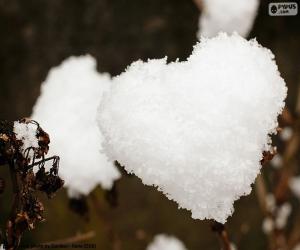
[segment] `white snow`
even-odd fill
[[[259,5],[259,0],[230,0],[232,1],[224,0],[202,0],[203,5],[203,9],[201,15],[199,19],[199,25],[198,38],[202,37],[200,36],[211,37],[216,36],[220,32],[226,32],[231,34],[235,31],[239,33],[242,36],[247,37],[251,30],[256,16]]]
[[[61,156],[60,169],[60,175],[65,181],[65,186],[70,189],[68,193],[87,194],[99,184],[105,189],[111,189],[114,180],[118,179],[120,175],[113,162],[108,160],[106,156],[101,151],[101,142],[103,138],[97,126],[96,119],[97,105],[101,97],[103,92],[107,90],[110,84],[110,78],[108,74],[101,74],[96,71],[96,63],[95,59],[88,55],[79,57],[71,57],[67,59],[60,65],[50,70],[46,80],[42,85],[40,98],[39,97],[33,110],[32,118],[39,122],[45,130],[49,133],[51,141],[50,146],[51,153]]]
[[[278,153],[279,154],[276,154],[273,158],[270,163],[273,168],[277,169],[281,168],[283,164],[283,160],[282,156]]]
[[[293,129],[290,127],[284,127],[280,133],[279,134],[280,138],[284,141],[288,141],[293,135]]]
[[[146,249],[147,250],[187,250],[183,243],[178,239],[173,236],[171,236],[163,234],[158,234],[160,235],[156,235],[153,240],[148,246]]]
[[[263,150],[268,150],[270,141],[268,134],[274,133],[277,126],[277,116],[282,110],[287,91],[284,80],[280,76],[272,52],[262,47],[254,40],[248,41],[236,34],[229,36],[223,33],[212,39],[204,39],[194,47],[194,51],[187,61],[167,64],[166,59],[152,60],[146,62],[138,61],[132,64],[126,71],[114,79],[110,91],[103,98],[99,108],[98,119],[99,126],[105,138],[104,149],[110,159],[116,160],[124,166],[127,171],[141,178],[144,184],[157,186],[168,198],[177,202],[181,208],[191,210],[193,219],[214,219],[219,222],[224,223],[229,215],[233,213],[233,202],[241,196],[251,193],[251,186],[260,170]]]
[[[274,222],[270,217],[266,217],[263,221],[262,225],[262,229],[265,234],[268,235],[274,230]]]
[[[300,176],[295,177],[291,178],[289,182],[289,186],[294,195],[299,199],[300,199]]]
[[[238,250],[237,246],[233,243],[231,241],[230,246],[230,250]]]
[[[38,143],[37,132],[37,125],[30,123],[25,123],[17,121],[15,121],[14,124],[14,128],[13,130],[16,136],[16,140],[21,140],[23,144],[21,147],[21,151],[24,157],[28,156],[31,159],[33,157],[34,151],[30,150],[31,151],[26,151],[26,149],[31,148],[37,148],[39,147]]]
[[[283,229],[286,225],[289,215],[291,214],[292,208],[291,204],[287,202],[278,207],[276,205],[276,201],[274,195],[270,193],[270,194],[267,195],[266,199],[266,203],[268,211],[275,215],[274,221],[271,217],[266,217],[263,221],[262,228],[264,233],[266,234],[270,234],[276,226],[277,229]]]
[[[286,202],[278,208],[277,215],[275,219],[275,224],[277,229],[283,229],[286,225],[289,215],[291,214],[292,208],[290,204]]]

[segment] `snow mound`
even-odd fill
[[[147,250],[187,250],[183,243],[179,240],[173,236],[166,235],[162,234],[158,235],[156,235],[153,240],[148,246],[146,249]]]
[[[242,36],[247,37],[251,30],[256,16],[259,5],[259,0],[230,0],[232,1],[224,0],[203,0],[203,11],[199,19],[199,30],[198,35],[199,39],[201,36],[210,37],[216,36],[220,32],[226,32],[230,34],[236,31],[238,33]]]
[[[109,161],[105,155],[100,152],[103,137],[97,127],[96,118],[97,107],[99,99],[102,95],[109,87],[111,80],[109,74],[101,74],[96,71],[96,63],[95,59],[87,55],[88,56],[72,57],[68,58],[60,65],[50,70],[46,80],[42,85],[41,90],[41,94],[37,101],[33,110],[32,118],[42,124],[44,129],[49,133],[51,140],[50,148],[51,154],[55,154],[61,156],[60,175],[65,181],[65,186],[70,189],[68,193],[74,193],[87,194],[99,184],[105,189],[111,189],[114,180],[118,179],[120,175],[113,162]]]

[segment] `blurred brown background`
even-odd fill
[[[31,115],[32,107],[40,91],[40,85],[44,80],[50,68],[58,65],[66,58],[72,55],[90,54],[97,58],[99,71],[116,75],[123,71],[130,63],[138,59],[157,58],[168,56],[169,60],[186,59],[195,43],[198,26],[199,11],[192,0],[13,0],[0,0],[0,118],[12,120]],[[97,243],[97,249],[107,250],[114,249],[111,234],[106,229],[107,223],[112,224],[115,237],[122,250],[143,250],[156,233],[165,233],[174,235],[183,241],[189,250],[204,249],[219,249],[218,241],[215,235],[211,232],[209,222],[190,219],[189,212],[177,209],[177,205],[151,187],[145,187],[138,178],[125,176],[117,184],[119,203],[118,207],[111,209],[103,197],[103,191],[99,188],[92,193],[100,202],[102,210],[96,213],[91,199],[88,200],[90,207],[90,218],[88,222],[68,210],[68,201],[65,191],[61,191],[51,202],[45,201],[45,216],[47,221],[39,225],[34,231],[26,233],[22,243],[42,243],[71,236],[79,232],[96,231],[96,237],[87,242]],[[259,42],[273,51],[280,70],[289,87],[287,106],[293,111],[296,99],[297,87],[300,82],[300,16],[292,17],[270,17],[267,13],[267,1],[261,1],[259,12],[250,37],[256,37]],[[267,249],[267,241],[261,229],[262,217],[255,195],[254,190],[250,196],[244,197],[235,203],[235,213],[227,223],[232,241],[238,245],[240,250]],[[5,222],[10,206],[10,187],[0,198],[1,226]],[[7,176],[6,171],[3,167],[0,171],[1,176]]]

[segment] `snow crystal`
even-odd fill
[[[14,128],[13,130],[16,136],[16,140],[21,140],[23,144],[21,147],[21,151],[24,157],[26,157],[27,153],[29,158],[32,158],[34,153],[31,149],[31,151],[26,151],[26,149],[31,148],[37,148],[39,147],[38,143],[37,132],[37,126],[36,124],[28,123],[23,123],[15,120],[14,124]]]
[[[40,97],[38,99],[34,108],[32,117],[43,125],[43,128],[49,133],[51,140],[50,149],[52,154],[60,155],[61,159],[60,175],[65,181],[65,186],[71,189],[68,193],[74,193],[87,194],[98,184],[107,189],[111,188],[114,180],[118,179],[120,175],[112,162],[108,160],[105,154],[101,153],[101,142],[103,138],[97,126],[96,119],[96,115],[98,102],[103,92],[107,90],[110,84],[110,78],[108,74],[99,74],[96,70],[96,60],[90,56],[82,56],[80,57],[71,57],[63,62],[61,65],[50,70],[46,80],[42,85]]]
[[[199,39],[201,36],[210,37],[216,36],[220,32],[226,32],[230,34],[236,31],[242,36],[247,37],[250,32],[254,22],[257,12],[259,5],[259,0],[233,0],[229,2],[228,0],[203,0],[203,11],[199,19],[199,30],[198,35]]]
[[[275,132],[278,114],[282,111],[287,90],[284,81],[280,76],[272,52],[262,47],[254,40],[248,41],[236,34],[230,36],[223,33],[212,39],[204,39],[194,47],[194,51],[187,61],[167,64],[166,59],[152,60],[146,62],[138,61],[134,63],[122,74],[114,79],[110,91],[103,98],[99,109],[98,120],[99,126],[105,138],[104,149],[108,156],[122,164],[128,172],[134,173],[141,178],[144,184],[157,186],[168,198],[177,202],[180,207],[191,210],[193,218],[203,219],[208,218],[224,223],[233,210],[233,202],[241,196],[251,193],[251,186],[260,170],[263,150],[268,150],[270,141],[268,134]]]
[[[290,179],[289,184],[289,186],[291,190],[294,194],[296,197],[300,199],[300,177],[298,176],[299,177],[294,177]]]
[[[173,236],[166,235],[162,234],[155,236],[153,241],[149,244],[146,250],[187,250],[183,243],[179,240]]]

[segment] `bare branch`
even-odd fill
[[[199,10],[201,12],[203,9],[203,4],[202,0],[193,0],[195,4]]]
[[[227,231],[224,225],[218,222],[214,221],[212,225],[212,231],[217,233],[220,242],[222,247],[222,250],[231,250],[231,245]]]
[[[90,231],[86,233],[79,233],[74,236],[69,237],[64,239],[58,239],[60,240],[51,241],[40,245],[52,245],[50,244],[57,245],[63,245],[80,242],[88,240],[95,237],[96,235],[97,234],[93,231]],[[35,248],[28,248],[31,250],[38,250],[43,248],[37,247]]]

